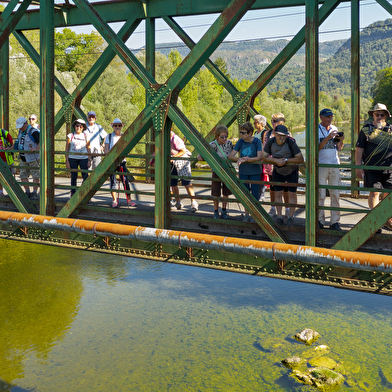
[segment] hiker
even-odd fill
[[[86,132],[87,126],[83,119],[77,119],[72,123],[73,132],[68,134],[67,137],[66,147],[65,151],[71,154],[66,154],[66,168],[75,170],[71,172],[71,197],[75,194],[76,190],[78,174],[77,169],[79,168],[86,171],[81,173],[82,175],[83,183],[88,177],[87,169],[91,167],[91,157],[83,154],[90,154],[90,145],[88,135]]]
[[[0,157],[3,161],[5,163],[10,167],[11,172],[13,168],[12,168],[14,160],[13,158],[13,154],[11,153],[6,152],[6,150],[12,150],[14,145],[14,143],[11,135],[10,132],[6,131],[5,129],[1,129],[0,138]],[[3,187],[1,183],[0,184],[0,197],[8,197],[8,195],[4,195],[3,191]]]
[[[92,155],[92,170],[94,170],[98,165],[101,162],[102,158],[100,155],[93,155],[96,154],[101,154],[104,150],[104,141],[107,135],[107,133],[102,126],[96,123],[96,114],[94,111],[90,111],[87,115],[88,122],[87,129],[86,133],[88,133],[90,142],[90,147]]]

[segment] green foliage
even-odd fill
[[[84,76],[98,58],[105,47],[105,42],[101,36],[97,32],[93,31],[89,34],[78,34],[66,27],[62,32],[55,31],[55,65],[58,70],[62,72],[75,72],[80,79],[83,75]]]
[[[377,103],[381,103],[385,104],[388,108],[392,108],[392,94],[391,96],[392,88],[392,67],[377,72],[375,84],[372,88],[373,102],[373,106]]]

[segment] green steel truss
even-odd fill
[[[56,216],[63,217],[77,214],[96,192],[125,155],[129,153],[144,136],[155,144],[156,165],[155,172],[155,228],[170,228],[169,186],[170,170],[170,129],[173,122],[195,147],[211,167],[227,184],[237,199],[249,210],[256,221],[273,242],[286,242],[285,235],[270,218],[216,154],[207,147],[213,136],[214,128],[205,139],[180,110],[177,105],[178,95],[201,67],[205,66],[232,96],[233,105],[217,123],[229,126],[236,121],[240,123],[257,113],[253,106],[256,97],[302,46],[306,42],[306,118],[307,124],[306,155],[306,199],[307,213],[305,244],[315,247],[317,240],[318,193],[317,165],[318,155],[316,130],[318,121],[318,28],[341,2],[337,0],[319,2],[315,0],[234,0],[230,1],[180,0],[117,1],[90,3],[85,0],[74,0],[74,4],[55,4],[53,0],[41,0],[38,9],[28,10],[32,0],[11,0],[0,17],[0,47],[1,75],[0,108],[2,127],[9,129],[8,42],[10,34],[14,35],[40,70],[41,94],[41,167],[39,215],[54,215],[54,136],[65,123],[69,127],[74,116],[86,118],[81,108],[83,98],[115,56],[119,57],[146,89],[146,105],[118,142],[98,167]],[[245,92],[239,92],[209,58],[248,10],[287,7],[306,6],[306,24]],[[92,24],[109,45],[73,92],[69,92],[54,75],[54,28],[78,26]],[[191,50],[188,55],[164,84],[158,84],[155,79],[155,18],[162,18]],[[390,195],[334,245],[336,249],[356,250],[385,222],[385,211],[391,210],[392,199]],[[352,141],[359,130],[359,0],[351,0],[352,36]],[[173,18],[179,16],[208,14],[217,13],[218,17],[199,41],[195,43]],[[0,180],[20,212],[36,213],[35,209],[0,159]],[[146,68],[142,65],[125,44],[143,19],[146,23]],[[40,55],[33,47],[21,31],[40,28]],[[63,106],[56,114],[54,107],[54,91],[61,95]],[[112,22],[125,22],[117,35],[108,25]],[[392,14],[392,7],[386,0],[378,0],[379,4]],[[147,154],[155,150],[147,144]]]

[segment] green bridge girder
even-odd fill
[[[306,245],[315,246],[317,241],[318,191],[318,165],[308,163],[318,161],[316,132],[318,121],[318,28],[342,1],[336,0],[320,2],[313,0],[300,1],[286,0],[218,0],[213,2],[204,0],[140,1],[115,1],[91,3],[85,0],[74,0],[75,4],[57,3],[52,0],[41,0],[36,9],[29,9],[32,0],[11,0],[0,17],[0,55],[1,67],[0,116],[3,128],[9,129],[9,103],[8,50],[9,36],[13,33],[40,70],[41,96],[41,169],[39,214],[54,215],[54,136],[65,123],[68,128],[74,117],[87,118],[81,109],[82,100],[112,60],[117,55],[139,80],[146,90],[146,106],[124,133],[122,138],[57,215],[62,218],[77,214],[96,192],[125,155],[129,153],[146,134],[155,142],[156,166],[155,192],[156,196],[155,228],[170,228],[169,190],[170,166],[170,129],[173,122],[191,142],[211,167],[226,183],[236,197],[248,210],[272,241],[286,242],[285,235],[245,189],[220,158],[207,147],[213,137],[214,127],[205,139],[177,107],[178,94],[204,64],[233,97],[233,107],[216,123],[229,126],[236,121],[241,122],[257,113],[253,106],[256,97],[299,49],[306,43],[306,162]],[[306,11],[306,24],[245,92],[239,92],[209,58],[245,14],[249,10],[289,7],[304,6]],[[54,75],[54,28],[79,26],[91,23],[109,45],[73,92],[69,92]],[[191,50],[167,81],[159,86],[155,79],[155,18],[162,18]],[[390,211],[392,200],[390,194],[382,203],[335,244],[335,249],[356,250],[385,223],[385,211]],[[360,125],[359,108],[359,19],[360,1],[353,0],[345,2],[351,5],[352,98],[351,103],[352,121],[351,140],[355,140]],[[195,43],[173,18],[179,16],[197,15],[217,13],[218,17],[199,41]],[[1,181],[20,212],[34,212],[34,207],[25,196],[19,185],[6,171],[4,165],[0,161]],[[142,65],[125,44],[142,20],[146,20],[146,68]],[[22,31],[40,28],[40,54],[35,50]],[[61,95],[63,106],[56,114],[54,106],[54,91]],[[117,34],[108,25],[113,22],[125,22]],[[376,1],[391,14],[392,6],[385,0]]]

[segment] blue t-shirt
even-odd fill
[[[254,137],[252,142],[245,142],[242,138],[237,142],[233,150],[240,152],[240,157],[248,156],[250,158],[257,157],[257,152],[262,150],[262,145],[260,139]],[[244,163],[246,162],[240,164],[239,169],[239,173],[249,175],[261,174],[262,170],[262,165],[258,163]]]

